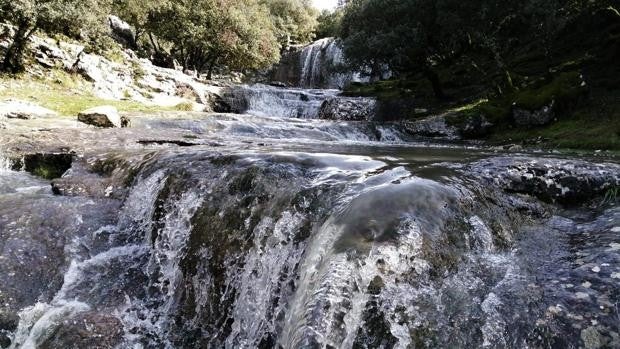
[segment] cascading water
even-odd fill
[[[597,164],[581,160],[496,154],[496,149],[420,143],[395,123],[311,121],[319,104],[336,91],[278,89],[260,85],[241,88],[248,115],[218,114],[163,119],[135,118],[132,128],[103,130],[58,128],[36,133],[50,152],[34,151],[25,170],[50,175],[49,163],[62,162],[52,182],[10,169],[8,161],[0,161],[0,348],[466,348],[535,348],[620,347],[617,304],[620,300],[620,213],[614,193],[620,183],[620,165],[613,162]],[[19,152],[37,142],[16,144]],[[58,154],[59,148],[75,153]]]
[[[485,184],[473,170],[477,167],[455,162],[460,155],[464,162],[488,156],[480,153],[465,154],[460,150],[426,148],[423,156],[373,156],[225,150],[164,151],[142,164],[114,224],[105,216],[116,211],[109,201],[71,201],[72,212],[81,212],[78,225],[56,222],[73,236],[62,249],[67,263],[55,293],[21,309],[18,323],[11,337],[11,348],[56,348],[104,343],[103,347],[133,348],[265,348],[334,347],[338,348],[475,347],[535,347],[579,341],[581,334],[572,329],[577,324],[587,329],[595,316],[600,331],[613,327],[618,311],[603,305],[619,300],[612,275],[620,265],[620,251],[614,231],[620,211],[612,208],[583,226],[568,218],[548,215],[548,208],[531,198],[506,194]],[[589,256],[599,256],[571,274],[563,271],[571,265],[564,255],[577,253],[563,245],[595,229],[599,240],[587,246]],[[33,207],[68,207],[70,198],[43,196]],[[29,232],[13,230],[10,213],[0,226],[15,236],[29,237]],[[529,254],[530,243],[556,251],[551,254]],[[576,288],[574,292],[551,292],[555,281]],[[557,303],[572,317],[548,316]],[[596,306],[570,304],[586,294]],[[590,263],[610,270],[592,274]],[[578,286],[584,276],[590,281],[587,289]],[[43,262],[44,256],[34,255],[33,266]]]
[[[364,82],[369,80],[358,72],[340,72],[344,63],[344,57],[342,49],[337,41],[333,38],[325,38],[316,41],[302,49],[300,55],[300,82],[299,86],[307,88],[328,88],[341,89],[351,82]]]
[[[324,101],[337,95],[339,91],[335,90],[308,90],[288,88],[281,88],[259,84],[248,86],[239,86],[234,89],[232,99],[236,101],[234,104],[241,105],[244,113],[260,116],[265,116],[308,119],[318,118],[319,110]]]

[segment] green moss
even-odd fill
[[[561,107],[571,104],[579,100],[587,91],[586,86],[582,84],[581,73],[574,71],[572,72],[565,72],[560,74],[549,83],[537,88],[523,90],[516,93],[513,98],[515,105],[521,108],[534,111],[549,105],[554,101]]]
[[[546,127],[530,129],[523,129],[514,127],[498,128],[489,140],[495,143],[522,143],[527,144],[537,140],[542,143],[536,145],[546,148],[584,149],[593,150],[620,150],[620,114],[615,114],[604,116],[599,115],[594,111],[586,109],[581,109],[569,117],[560,120]]]
[[[121,64],[125,64],[126,63],[125,58],[122,51],[119,46],[115,45],[112,45],[112,46],[103,52],[102,55],[107,59],[113,62]]]
[[[71,154],[44,154],[39,153],[35,154],[29,154],[24,157],[23,161],[24,169],[28,172],[36,176],[49,180],[61,177],[71,166],[72,162],[72,158]]]

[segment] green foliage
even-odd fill
[[[149,27],[155,36],[172,44],[171,53],[179,60],[184,67],[211,73],[214,67],[224,64],[231,69],[247,69],[262,68],[270,65],[279,59],[279,46],[276,38],[268,9],[256,0],[181,0],[166,4],[156,9],[149,17]]]
[[[138,81],[142,79],[146,74],[145,70],[143,68],[140,63],[132,59],[131,64],[131,70],[133,75],[134,81]]]
[[[269,10],[275,29],[275,33],[279,43],[283,47],[287,47],[291,44],[304,44],[309,42],[313,39],[315,29],[317,25],[317,15],[316,11],[312,6],[309,0],[261,0],[261,3],[265,5]]]
[[[620,199],[620,186],[613,186],[609,189],[608,189],[600,205],[613,204],[617,203]]]
[[[0,21],[7,21],[16,26],[15,33],[11,44],[6,51],[1,69],[15,73],[23,70],[23,56],[29,40],[36,30],[42,30],[49,34],[62,33],[71,37],[79,37],[88,41],[93,41],[103,33],[103,21],[109,10],[109,4],[107,0],[0,0]]]
[[[343,18],[344,12],[342,9],[338,9],[334,11],[325,10],[321,12],[317,19],[318,23],[315,34],[317,39],[329,37],[334,37],[339,36],[342,18]]]

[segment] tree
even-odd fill
[[[319,39],[329,37],[335,37],[339,35],[341,22],[344,12],[340,7],[334,11],[324,10],[320,13],[317,19],[318,23],[315,33],[316,39]]]
[[[112,9],[113,13],[134,27],[135,31],[135,42],[138,42],[142,34],[149,32],[150,19],[156,11],[158,9],[167,5],[168,0],[151,0],[147,1],[139,0],[113,0]]]
[[[48,33],[61,33],[75,37],[82,37],[91,33],[98,33],[109,10],[109,3],[105,0],[0,0],[0,20],[7,21],[15,26],[15,33],[2,61],[1,70],[16,73],[24,70],[23,56],[29,40],[36,30],[42,30]]]
[[[172,53],[186,69],[193,69],[198,72],[207,71],[209,79],[215,67],[221,64],[233,69],[245,69],[266,67],[279,59],[279,45],[276,38],[268,9],[256,0],[178,0],[157,8],[150,16],[148,26],[154,35],[172,44]]]
[[[369,70],[374,74],[378,74],[382,67],[388,66],[395,74],[405,75],[418,71],[423,73],[431,83],[436,97],[444,98],[443,88],[433,66],[439,63],[450,50],[445,43],[451,42],[444,37],[452,34],[445,31],[438,25],[437,7],[435,0],[352,0],[346,5],[341,27],[341,32],[346,60],[353,67],[362,70]]]
[[[314,37],[314,32],[317,25],[317,13],[308,0],[261,0],[261,3],[265,5],[269,10],[271,15],[271,19],[275,27],[275,31],[278,41],[283,48],[287,47],[291,44],[302,44],[310,42]]]

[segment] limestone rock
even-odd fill
[[[565,204],[579,204],[603,195],[610,189],[620,185],[620,165],[609,163],[596,164],[579,160],[573,160],[520,157],[512,157],[493,158],[479,161],[470,166],[471,173],[475,173],[477,177],[487,180],[493,185],[497,185],[509,192],[531,195],[545,201],[557,202]]]
[[[120,116],[116,108],[112,106],[99,106],[83,111],[78,114],[78,121],[91,125],[98,127],[108,128],[115,127],[126,127],[129,123],[128,119]]]
[[[132,48],[136,48],[135,35],[135,30],[127,23],[118,17],[113,15],[109,15],[108,18],[112,38],[119,43],[124,46]]]
[[[30,102],[17,100],[7,100],[0,103],[0,118],[19,119],[31,119],[35,118],[44,117],[57,116],[58,114],[51,110],[42,107],[36,104]]]
[[[319,111],[319,118],[322,119],[342,121],[367,121],[374,118],[375,114],[376,101],[371,98],[338,97],[333,97],[323,102]]]

